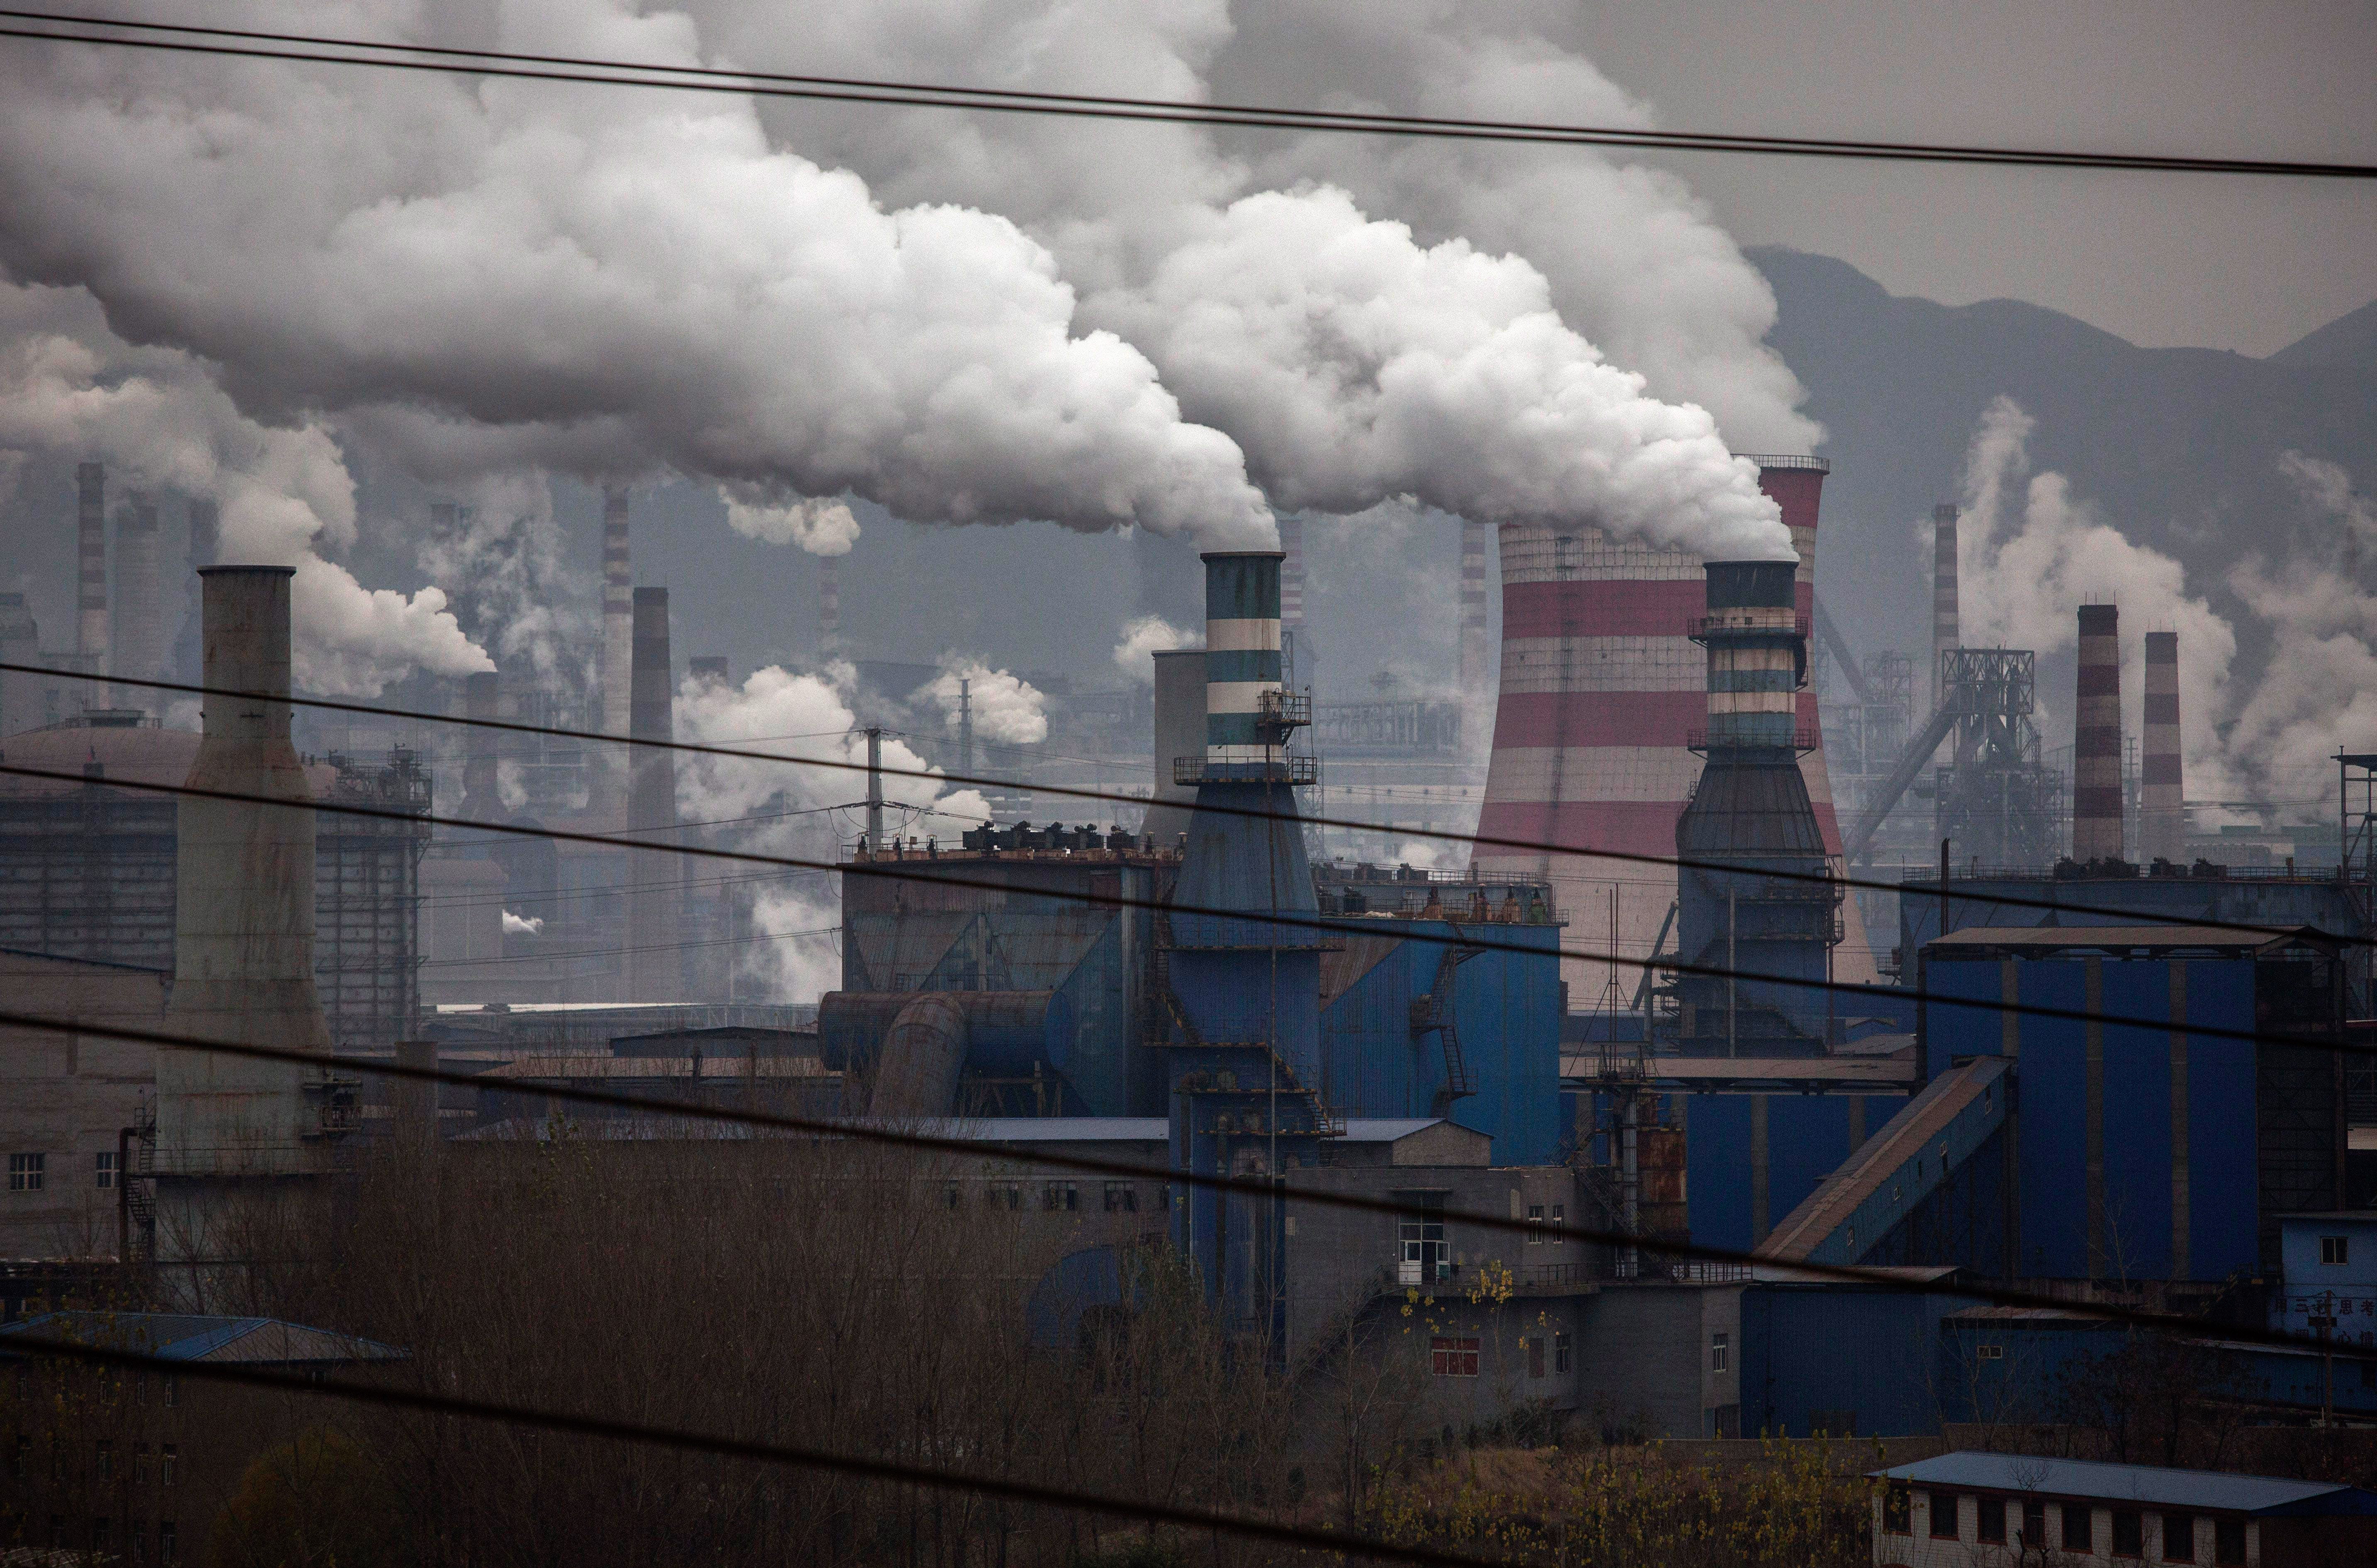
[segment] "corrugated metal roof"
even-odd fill
[[[1917,1486],[1958,1487],[2206,1512],[2314,1514],[2377,1514],[2377,1494],[2336,1484],[2202,1471],[1966,1451],[1869,1473],[1871,1477],[1905,1481]]]
[[[0,1327],[0,1335],[27,1335],[130,1351],[167,1360],[260,1365],[319,1365],[404,1359],[407,1353],[376,1342],[267,1318],[193,1314],[84,1311],[61,1311],[42,1314]]]

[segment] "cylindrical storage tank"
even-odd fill
[[[316,826],[314,812],[277,803],[310,801],[303,767],[291,741],[290,594],[293,568],[220,565],[204,569],[204,666],[203,734],[187,784],[261,800],[184,797],[178,802],[174,981],[166,1028],[174,1033],[329,1054],[332,1046],[315,985]],[[293,1174],[318,1167],[318,1126],[310,1125],[299,1066],[182,1050],[158,1052],[158,1163],[163,1172],[189,1176]]]
[[[1177,764],[1182,760],[1201,760],[1206,743],[1205,654],[1201,649],[1156,652],[1153,658],[1153,794],[1141,831],[1154,837],[1156,848],[1170,848],[1189,827],[1197,794],[1195,784],[1177,782]]]
[[[2120,673],[2117,605],[2095,604],[2079,607],[2073,776],[2072,858],[2082,863],[2124,857],[2121,764]]]
[[[2178,633],[2148,632],[2144,639],[2144,705],[2140,800],[2141,808],[2139,859],[2149,862],[2159,859],[2180,864],[2185,857],[2185,823]]]
[[[1664,853],[1702,767],[1690,739],[1707,723],[1704,654],[1690,636],[1704,612],[1705,582],[1699,556],[1613,538],[1595,528],[1504,523],[1499,530],[1502,628],[1499,692],[1480,834],[1539,843]],[[1619,892],[1619,953],[1637,961],[1649,959],[1678,891],[1671,869],[1563,850],[1520,850],[1485,844],[1474,856],[1481,872],[1547,879],[1563,917],[1607,909],[1612,887]],[[1792,455],[1755,457],[1762,489],[1777,503],[1798,555],[1794,599],[1797,616],[1812,617],[1819,509],[1828,459]],[[1796,729],[1814,743],[1799,762],[1828,855],[1839,855],[1841,839],[1824,760],[1815,691],[1798,693]],[[1846,935],[1834,955],[1839,979],[1878,984],[1880,975],[1855,901],[1841,909]],[[1602,993],[1609,966],[1571,957],[1561,964],[1572,1007]],[[1642,977],[1640,967],[1619,967],[1620,990],[1630,997]],[[1568,945],[1597,947],[1580,933]]]

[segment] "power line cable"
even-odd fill
[[[798,100],[1128,122],[1180,124],[1381,137],[1968,165],[2354,179],[2377,178],[2377,163],[2226,158],[1780,136],[1413,115],[997,89],[749,71],[168,23],[21,10],[0,10],[0,18],[84,30],[64,31],[0,28],[0,36],[196,54]],[[87,30],[102,29],[177,38],[124,36]]]
[[[627,736],[398,709],[336,699],[290,696],[154,679],[110,676],[112,684],[389,717],[651,748],[744,761],[867,772],[866,761],[745,751],[711,744]],[[1736,876],[1748,874],[1738,865],[1630,850],[1444,830],[1388,825],[1367,820],[1287,812],[1263,808],[1212,804],[1198,809],[1239,819],[1359,830],[1532,855],[1556,855]],[[2181,916],[2017,894],[1971,892],[1960,896],[1967,904],[2105,916],[2128,925],[2181,925],[2272,938],[2292,935],[2294,929],[2202,916]],[[1010,788],[1144,808],[1148,797],[1074,785],[1022,784],[995,777],[885,765],[873,772],[941,785]],[[1940,896],[1938,882],[1887,882],[1873,879],[1762,868],[1753,873],[1762,880],[1933,898]],[[0,671],[90,680],[98,678],[44,666],[0,661]],[[2377,938],[2328,932],[2330,939],[2349,947],[2377,946]],[[464,820],[456,826],[494,830],[494,824]],[[78,773],[70,781],[81,784],[94,782]]]
[[[918,881],[999,893],[1012,892],[1011,884],[957,873],[909,870],[904,859],[830,862],[707,846],[651,844],[567,830],[495,823],[337,802],[295,801],[262,794],[120,779],[112,787],[173,796],[470,829],[487,832],[813,870],[892,881]],[[1647,959],[1569,947],[1513,942],[1483,934],[1479,924],[1447,919],[1455,935],[1446,940],[1465,948],[1611,964],[1651,972],[1710,979],[1746,979],[1897,1005],[1909,1002],[2169,1033],[2175,1022],[2033,1003],[1965,998],[1829,979],[1815,979],[1676,960]],[[1237,909],[1051,887],[1037,890],[1040,896],[1106,909],[1142,909],[1175,916],[1199,916],[1339,936],[1365,934],[1362,917]],[[2177,1028],[2194,1037],[2377,1057],[2377,1047],[2180,1021]],[[23,776],[88,785],[88,776],[0,762],[0,776]],[[2247,928],[2264,936],[2286,937],[2299,934]],[[964,857],[931,863],[963,868]]]
[[[1128,1516],[1184,1528],[1215,1531],[1302,1550],[1438,1568],[1490,1568],[1488,1560],[1425,1547],[1263,1520],[1217,1510],[1130,1499],[940,1467],[562,1411],[233,1363],[172,1359],[18,1332],[0,1341],[6,1349],[109,1367],[336,1399],[389,1409],[483,1419],[576,1436],[618,1441],[964,1492],[1071,1511]]]
[[[760,933],[731,938],[697,940],[675,942],[600,947],[542,952],[497,955],[484,958],[422,960],[418,967],[473,967],[499,964],[517,964],[569,958],[621,956],[637,952],[685,951],[770,941],[801,940],[840,934],[840,926]]]
[[[1289,1188],[1287,1201],[1397,1217],[1422,1215],[1539,1241],[1551,1237],[1614,1247],[1628,1246],[1661,1256],[1767,1270],[1781,1278],[1885,1287],[1906,1294],[1967,1296],[2002,1306],[2071,1311],[2132,1326],[2198,1332],[2216,1327],[2222,1337],[2279,1348],[2357,1349],[2366,1359],[2377,1359],[2377,1347],[2353,1347],[2250,1325],[2209,1324],[2200,1319],[2108,1303],[2089,1302],[1984,1283],[1911,1279],[1887,1268],[1766,1258],[1738,1249],[1644,1237],[1632,1232],[1524,1218],[1316,1188]],[[1284,1191],[1270,1178],[1231,1177],[1034,1148],[1024,1150],[989,1139],[962,1139],[848,1119],[805,1117],[579,1086],[565,1080],[507,1091],[686,1120],[737,1125],[982,1161],[1012,1161],[1105,1177],[1194,1186],[1272,1203]],[[0,1025],[67,1032],[159,1047],[324,1069],[349,1069],[392,1079],[489,1090],[485,1076],[365,1058],[337,1056],[125,1025],[0,1010]]]

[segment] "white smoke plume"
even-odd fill
[[[748,498],[732,490],[721,491],[727,505],[729,525],[735,533],[770,545],[794,545],[809,555],[833,557],[848,554],[860,535],[860,526],[848,504],[838,499],[802,497],[786,504]]]
[[[567,564],[566,539],[553,510],[551,483],[540,471],[487,474],[455,488],[451,513],[424,533],[416,548],[417,565],[433,582],[444,585],[460,616],[509,672],[532,669],[543,681],[588,678],[591,670],[563,668],[570,649],[590,649],[599,629],[592,579]]]
[[[678,691],[675,718],[685,738],[786,759],[780,762],[683,755],[678,771],[678,808],[684,820],[732,824],[705,830],[735,848],[826,860],[861,831],[866,751],[849,701],[856,673],[845,663],[820,674],[794,674],[774,665],[756,671],[739,686],[688,678]],[[887,828],[907,835],[950,838],[989,816],[986,803],[973,790],[948,791],[935,780],[884,775]],[[806,936],[756,943],[736,958],[742,971],[785,1000],[809,1000],[840,985],[839,959],[829,943]],[[790,873],[751,883],[753,930],[809,932],[839,922],[838,887],[828,874]],[[926,761],[894,736],[884,738],[881,756],[886,768],[931,772]]]
[[[1986,410],[1969,449],[1964,481],[1965,520],[1959,531],[1960,627],[1965,646],[2030,649],[2043,654],[2076,650],[2078,607],[2085,603],[2119,605],[2125,731],[2143,733],[2144,631],[2176,630],[2180,661],[2183,762],[2190,796],[2216,799],[2232,794],[2234,780],[2223,726],[2228,715],[2230,670],[2238,649],[2234,628],[2200,596],[2189,595],[2181,563],[2126,538],[2093,504],[2074,497],[2064,474],[2030,472],[2026,445],[2036,423],[2013,399],[2000,396]],[[2052,694],[2040,693],[2042,711],[2054,706]]]
[[[1128,677],[1143,685],[1152,685],[1154,678],[1153,653],[1195,646],[1201,640],[1201,634],[1175,627],[1160,616],[1149,613],[1125,622],[1120,638],[1112,652],[1113,664]]]
[[[110,331],[88,293],[0,283],[0,449],[106,461],[113,481],[217,500],[221,528],[219,559],[230,563],[293,566],[293,679],[306,690],[368,697],[416,668],[454,676],[492,668],[486,654],[464,637],[439,588],[426,586],[412,595],[364,588],[347,569],[324,557],[353,543],[355,526],[354,486],[336,441],[317,424],[272,426],[245,417],[198,362],[173,349],[137,349]]]
[[[1796,383],[1757,340],[1773,314],[1763,284],[1677,182],[1566,150],[1559,158],[1366,161],[1335,169],[1361,199],[1283,164],[1265,172],[1187,127],[1078,126],[996,116],[770,114],[796,147],[862,166],[840,173],[770,141],[749,102],[492,80],[444,81],[293,66],[33,48],[0,109],[0,261],[24,276],[84,283],[142,334],[219,359],[238,396],[259,409],[328,408],[425,478],[534,466],[594,477],[659,468],[799,496],[862,495],[910,519],[1144,526],[1224,545],[1268,544],[1272,532],[1239,448],[1283,503],[1355,510],[1404,493],[1486,520],[1552,517],[1722,556],[1789,556],[1779,519],[1719,435],[1714,406],[1753,445],[1806,445]],[[1317,20],[1296,6],[1253,6],[1239,20],[1216,1],[1093,14],[1029,1],[972,14],[862,4],[811,21],[803,65],[1190,96],[1297,55],[1261,40]],[[1469,111],[1618,99],[1541,6],[1480,23],[1404,5],[1328,63],[1359,100]],[[723,0],[647,17],[596,0],[490,5],[480,42],[662,62],[782,58],[782,13]],[[426,25],[413,7],[385,0],[349,6],[353,30],[404,38]],[[1413,209],[1423,236],[1365,208]],[[1622,357],[1610,364],[1575,325],[1604,334]],[[1248,355],[1244,387],[1217,370]]]
[[[995,669],[980,659],[944,654],[941,674],[912,694],[911,701],[934,705],[941,713],[946,730],[953,735],[959,726],[962,680],[968,684],[962,695],[970,701],[974,734],[979,740],[999,745],[1031,745],[1045,740],[1048,729],[1045,694],[1006,669]]]
[[[500,913],[501,934],[529,936],[541,935],[545,922],[542,916],[521,916],[508,909]]]
[[[1002,217],[945,205],[885,210],[859,178],[770,146],[748,100],[382,74],[268,62],[189,61],[67,45],[13,53],[10,91],[0,102],[0,261],[22,278],[83,284],[139,332],[215,359],[243,402],[268,410],[378,411],[374,433],[418,473],[541,467],[592,476],[662,468],[819,497],[854,492],[910,519],[971,522],[1040,519],[1093,532],[1130,523],[1237,547],[1269,544],[1273,529],[1229,438],[1184,421],[1145,356],[1110,333],[1076,330],[1073,293],[1047,251]],[[603,0],[525,1],[491,7],[497,42],[512,48],[695,66],[705,61],[694,21],[680,12],[639,17]],[[417,8],[388,0],[348,6],[346,30],[389,39],[418,34]],[[265,6],[254,14],[318,22],[318,11]]]
[[[2258,688],[2240,704],[2230,740],[2238,758],[2252,760],[2254,774],[2270,796],[2299,801],[2333,799],[2335,752],[2377,749],[2377,601],[2360,584],[2360,564],[2377,535],[2377,504],[2353,485],[2349,473],[2337,464],[2288,450],[2277,464],[2314,519],[2334,533],[2331,548],[2312,548],[2279,564],[2251,557],[2230,570],[2228,583],[2274,630],[2267,671]]]

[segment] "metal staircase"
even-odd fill
[[[1456,943],[1444,948],[1430,991],[1411,999],[1409,1012],[1411,1032],[1415,1039],[1432,1032],[1439,1035],[1446,1068],[1446,1081],[1434,1098],[1439,1113],[1454,1101],[1477,1093],[1459,1039],[1455,1019],[1458,966],[1484,951]]]

